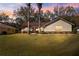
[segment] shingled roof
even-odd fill
[[[79,27],[79,16],[74,16],[72,19],[72,16],[65,16],[67,17],[61,16],[63,17],[58,17],[48,22],[41,22],[41,27],[45,27],[46,26],[59,20],[62,20],[72,25],[76,25],[76,27]],[[33,27],[38,28],[38,22],[30,22],[30,27],[33,28]],[[27,21],[23,23],[21,27],[22,28],[28,27],[26,26],[28,25]],[[73,21],[72,22],[72,20],[73,20]]]
[[[17,28],[13,26],[12,26],[8,23],[4,22],[6,23],[0,22],[1,25],[2,23],[5,27],[5,25],[10,27],[13,28]]]
[[[45,27],[51,24],[57,22],[55,21],[61,20],[66,22],[72,25],[75,25],[75,23],[69,21],[63,18],[59,17],[57,18],[56,18],[53,20],[49,22],[42,26],[43,27]]]

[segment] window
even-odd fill
[[[61,26],[56,26],[56,31],[62,31],[63,27]]]

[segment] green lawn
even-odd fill
[[[41,56],[39,55],[43,56],[41,55],[45,56],[44,55],[46,56],[49,55],[47,56],[51,55],[49,56],[53,55],[57,55],[55,56],[60,55],[79,55],[78,51],[79,53],[79,35],[77,34],[33,34],[29,35],[25,34],[13,34],[11,35],[0,35],[0,55],[7,55],[11,56],[9,55],[15,56],[19,56],[24,55],[22,56],[26,56],[30,55],[28,56],[32,55],[30,56],[36,55]]]

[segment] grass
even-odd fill
[[[77,34],[30,34],[32,35],[24,34],[14,34],[10,35],[0,35],[0,55],[5,56],[49,56],[56,55],[54,56],[63,55],[79,55],[78,51],[79,49],[79,35]]]

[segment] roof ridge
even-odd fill
[[[66,20],[63,18],[59,18],[61,17],[57,18],[56,19],[49,22],[44,25],[43,27],[45,27],[52,23],[53,23],[59,20],[65,21],[70,24],[74,25],[75,24],[71,22],[67,20]]]

